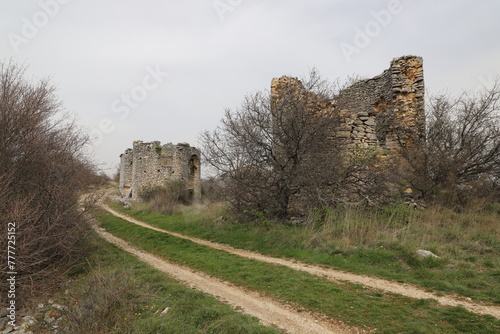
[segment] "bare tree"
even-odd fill
[[[429,198],[440,191],[446,192],[446,198],[450,201],[465,201],[467,197],[484,195],[498,190],[500,179],[500,82],[498,78],[492,87],[476,94],[464,93],[455,99],[445,95],[431,98],[428,108],[426,142],[416,146],[411,150],[403,152],[413,169],[410,179],[413,186],[422,192],[425,197]]]
[[[240,108],[234,110],[226,110],[222,123],[215,131],[203,133],[201,137],[205,162],[211,166],[226,183],[224,190],[230,203],[240,212],[256,210],[274,217],[285,218],[290,214],[290,204],[299,197],[302,204],[307,203],[304,199],[314,197],[317,202],[320,190],[328,186],[327,181],[334,179],[330,176],[336,173],[338,165],[331,159],[338,147],[332,131],[337,124],[337,119],[334,115],[333,91],[330,85],[313,70],[307,79],[301,81],[290,78],[282,78],[273,92],[265,91],[246,96]]]
[[[0,248],[5,250],[7,242],[7,227],[10,222],[16,225],[16,270],[19,274],[17,279],[19,287],[26,292],[31,287],[49,287],[51,282],[57,282],[57,278],[79,255],[79,244],[86,229],[86,225],[77,207],[78,197],[85,188],[96,179],[92,164],[81,154],[85,140],[67,114],[62,113],[61,105],[55,95],[54,89],[47,80],[34,83],[24,79],[24,68],[10,62],[1,62],[0,67],[0,181],[2,188],[0,194],[0,220],[2,231],[0,235]],[[6,272],[6,257],[2,257],[2,274]]]

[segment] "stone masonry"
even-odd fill
[[[392,60],[390,67],[381,74],[372,78],[358,81],[349,87],[340,91],[333,100],[306,91],[303,85],[298,79],[285,76],[273,79],[271,85],[271,96],[274,104],[291,91],[298,94],[307,100],[308,107],[315,112],[327,111],[338,118],[337,125],[331,129],[330,134],[325,140],[331,142],[332,147],[331,155],[339,154],[338,150],[334,149],[334,144],[346,150],[346,157],[361,154],[371,154],[375,159],[353,178],[354,182],[344,187],[344,193],[340,197],[349,197],[348,202],[357,202],[367,197],[367,189],[373,186],[374,176],[388,171],[388,166],[403,164],[399,156],[402,148],[414,145],[425,139],[424,83],[422,58],[415,56],[403,56]],[[325,180],[326,184],[330,184],[329,180]],[[332,155],[332,161],[337,161]]]
[[[390,67],[381,74],[375,77],[357,82],[345,89],[340,91],[334,101],[328,101],[318,97],[310,97],[315,93],[308,92],[304,93],[315,109],[334,108],[336,116],[340,116],[340,125],[331,133],[332,138],[340,138],[351,147],[367,148],[372,147],[378,147],[394,154],[400,144],[409,144],[410,140],[423,139],[425,131],[424,96],[424,84],[422,58],[414,56],[403,56],[392,60]],[[292,85],[299,88],[295,90],[300,91],[304,89],[301,82],[297,79],[284,76],[273,80],[271,84],[271,92],[273,99],[279,98],[283,91]]]
[[[127,198],[136,199],[140,199],[141,190],[149,187],[162,186],[174,181],[182,182],[191,194],[194,200],[199,200],[201,193],[200,172],[200,151],[186,143],[180,143],[176,145],[169,143],[162,146],[159,141],[144,143],[141,141],[134,141],[132,149],[128,149],[121,155],[119,188],[122,196]]]
[[[422,58],[413,56],[397,57],[391,63],[390,68],[374,78],[360,81],[340,92],[336,99],[337,107],[342,118],[342,123],[336,136],[348,139],[352,145],[357,145],[364,148],[378,146],[394,154],[400,144],[409,145],[411,140],[423,139],[425,131],[424,95],[424,84]]]

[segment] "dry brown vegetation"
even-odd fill
[[[308,207],[314,206],[322,200],[318,190],[325,186],[325,180],[333,180],[340,171],[336,167],[341,165],[332,160],[333,153],[340,150],[340,146],[329,134],[338,122],[333,112],[332,99],[334,93],[330,85],[312,70],[310,76],[301,83],[297,81],[283,82],[280,98],[274,98],[270,92],[259,92],[245,97],[241,107],[235,110],[226,110],[221,126],[212,132],[204,132],[202,136],[204,160],[219,175],[224,186],[225,197],[239,213],[258,211],[266,215],[280,219],[288,217],[295,197],[300,193],[301,205]]]
[[[175,209],[180,206],[192,204],[191,197],[188,190],[183,182],[178,181],[174,181],[162,186],[153,186],[144,188],[141,192],[141,197],[147,204],[150,210],[165,214],[173,214]]]
[[[45,79],[35,83],[24,78],[25,68],[10,62],[2,62],[0,66],[0,139],[0,220],[2,231],[0,235],[0,247],[4,252],[7,248],[7,225],[14,222],[16,226],[16,244],[15,261],[18,274],[17,281],[21,293],[40,292],[56,283],[61,274],[81,255],[79,243],[87,229],[82,213],[77,210],[77,203],[82,191],[92,184],[102,182],[103,177],[95,174],[93,165],[82,155],[82,148],[86,141],[68,115],[63,112],[62,107],[56,96],[54,87]],[[2,273],[6,273],[7,262],[4,255],[1,263]],[[2,291],[6,285],[1,283]]]
[[[436,96],[431,98],[427,107],[427,128],[426,141],[402,153],[411,166],[410,173],[404,176],[414,189],[419,191],[425,200],[438,203],[447,206],[464,208],[471,204],[475,205],[479,202],[489,202],[500,201],[500,79],[497,79],[492,87],[475,94],[466,92],[455,98],[445,95]]]

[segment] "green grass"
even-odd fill
[[[257,319],[237,312],[227,305],[210,296],[194,290],[170,278],[166,275],[141,262],[133,256],[95,236],[91,236],[92,252],[87,265],[73,277],[76,281],[64,298],[68,299],[64,304],[71,305],[65,317],[72,320],[66,323],[71,333],[120,333],[155,334],[159,333],[186,334],[192,333],[221,334],[278,334],[278,330],[260,325]],[[160,314],[166,307],[170,308],[166,314]]]
[[[494,333],[500,331],[500,322],[490,316],[480,316],[469,312],[461,308],[440,308],[434,301],[428,300],[421,301],[372,290],[362,286],[353,284],[337,284],[322,278],[295,271],[286,267],[272,265],[236,256],[223,251],[216,250],[129,223],[104,211],[98,211],[97,215],[105,229],[140,248],[169,260],[207,273],[246,288],[265,293],[267,295],[294,305],[298,309],[320,312],[354,326],[376,328],[381,333],[455,333],[459,332],[470,333]]]
[[[273,256],[292,258],[306,262],[326,265],[351,272],[416,284],[428,289],[458,294],[478,300],[500,304],[500,216],[498,212],[486,212],[457,214],[449,210],[427,210],[422,212],[410,211],[405,207],[399,206],[389,207],[374,214],[360,210],[327,210],[309,218],[305,226],[274,225],[267,223],[253,223],[243,224],[229,221],[222,223],[215,219],[222,211],[209,208],[198,209],[186,207],[169,216],[158,214],[145,209],[124,210],[118,203],[108,203],[115,209],[156,226],[169,230]],[[442,257],[438,260],[417,258],[415,251],[420,248],[430,250]]]

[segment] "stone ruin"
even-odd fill
[[[356,146],[361,148],[378,147],[394,152],[400,146],[402,138],[400,133],[405,132],[422,139],[425,132],[424,94],[423,62],[421,57],[411,56],[403,56],[392,60],[390,67],[381,74],[372,78],[358,81],[348,88],[341,90],[332,102],[316,96],[315,108],[333,108],[340,117],[340,126],[331,133],[332,138],[343,138],[350,148]],[[299,86],[299,90],[304,89],[300,81],[294,78],[284,76],[272,80],[271,87],[271,92],[273,99],[279,98],[283,90],[291,86]]]
[[[159,141],[149,142],[145,143],[141,141],[134,141],[133,146],[120,155],[120,174],[119,189],[123,197],[133,199],[140,199],[141,191],[151,187],[161,186],[165,186],[172,182],[181,182],[187,189],[193,200],[199,200],[201,193],[200,151],[186,143],[180,143],[176,145],[169,143],[162,146]]]
[[[355,193],[363,194],[363,188],[367,188],[371,176],[382,171],[392,164],[404,164],[399,157],[402,147],[418,144],[420,140],[425,140],[424,82],[423,71],[423,62],[421,57],[413,56],[403,56],[392,60],[390,67],[381,74],[369,79],[361,80],[342,90],[335,97],[333,101],[306,91],[299,79],[285,76],[273,79],[271,85],[271,95],[273,103],[286,94],[287,90],[297,91],[308,100],[308,105],[316,111],[329,110],[339,119],[338,124],[325,139],[331,141],[333,145],[340,142],[349,155],[361,151],[371,151],[377,158],[377,163],[365,169],[364,173],[357,175],[356,180],[357,184],[351,184],[345,189],[343,198],[350,197],[349,202],[356,202],[367,196],[351,196]],[[331,154],[338,154],[338,150],[332,150]]]
[[[354,193],[362,194],[370,181],[367,176],[381,171],[397,161],[401,146],[412,145],[425,138],[424,88],[423,65],[422,58],[415,56],[403,56],[392,60],[390,67],[381,74],[372,78],[359,81],[338,93],[334,100],[329,100],[306,91],[298,79],[285,76],[273,79],[271,85],[271,98],[276,102],[290,86],[309,100],[308,105],[319,112],[330,108],[339,119],[338,125],[325,140],[342,143],[348,153],[358,150],[373,150],[377,156],[377,166],[368,166],[363,175],[357,175],[356,181],[344,189],[346,197],[350,197],[349,202],[359,201],[364,195],[353,198]],[[200,186],[200,150],[185,144],[168,144],[161,146],[159,141],[147,143],[135,141],[132,149],[128,149],[121,155],[120,178],[120,190],[123,197],[135,199],[140,198],[141,189],[152,186],[161,186],[173,181],[182,181],[195,199],[199,199],[201,193]],[[339,154],[334,149],[331,154]]]

